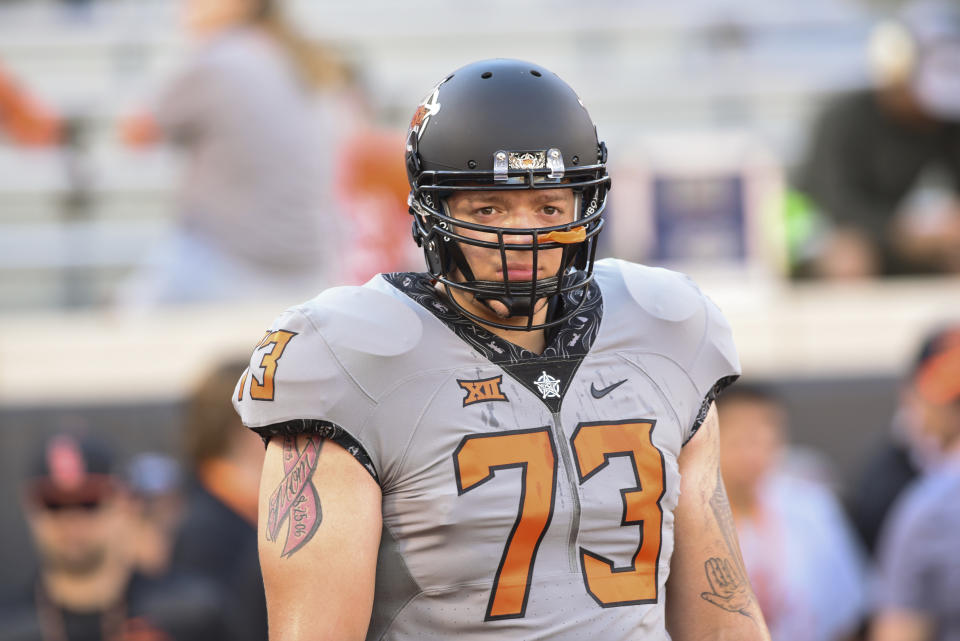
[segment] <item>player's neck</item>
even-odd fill
[[[534,330],[530,331],[520,330],[507,330],[491,326],[483,325],[490,332],[505,340],[536,354],[541,354],[544,350],[546,346],[545,330]]]
[[[530,352],[541,354],[546,346],[546,331],[542,329],[529,331],[523,329],[511,330],[487,324],[481,321],[475,321],[491,333]],[[469,294],[451,288],[450,293],[459,305],[477,317],[501,323],[510,322],[512,319],[504,319],[496,315],[486,306],[478,302]],[[545,322],[547,315],[547,305],[543,304],[534,314],[533,323],[538,324]],[[519,327],[526,325],[527,321],[526,317],[513,319]],[[438,288],[439,292],[444,293],[443,289]]]

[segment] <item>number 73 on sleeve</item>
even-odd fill
[[[255,374],[251,377],[250,386],[250,396],[253,400],[266,401],[273,401],[275,396],[275,378],[278,362],[291,339],[298,334],[285,330],[277,330],[272,332],[268,331],[254,349],[254,354],[263,351],[258,367],[262,371],[260,378]],[[237,401],[242,401],[249,370],[243,374],[238,389]]]

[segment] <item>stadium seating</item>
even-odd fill
[[[603,1],[589,4],[541,0],[516,4],[502,0],[470,6],[431,0],[408,4],[379,0],[315,3],[303,0],[293,10],[310,35],[329,41],[345,52],[360,72],[381,122],[402,129],[425,87],[447,71],[474,58],[505,56],[535,60],[561,73],[580,92],[607,140],[616,142],[614,164],[630,160],[638,137],[653,131],[748,129],[763,137],[788,164],[796,154],[804,123],[822,95],[862,82],[864,74],[861,52],[869,16],[838,0],[819,0],[785,8],[761,1],[664,3]],[[175,161],[126,151],[116,142],[115,120],[174,68],[187,47],[176,27],[176,3],[153,0],[103,0],[79,9],[48,2],[0,3],[0,60],[40,99],[81,126],[84,150],[51,151],[25,160],[22,150],[0,141],[0,309],[35,308],[98,304],[171,223],[174,211]]]

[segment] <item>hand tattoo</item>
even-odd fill
[[[720,530],[732,561],[728,559],[710,558],[705,564],[705,571],[712,592],[701,592],[701,598],[715,605],[731,612],[738,612],[752,619],[751,611],[758,607],[750,587],[737,539],[735,524],[723,484],[721,475],[718,471],[715,489],[709,501],[710,506]]]
[[[322,519],[322,512],[318,494],[311,478],[317,466],[324,439],[314,436],[308,436],[303,450],[297,451],[296,436],[284,436],[282,454],[285,476],[270,497],[269,502],[266,538],[270,541],[276,540],[283,522],[287,523],[286,537],[281,557],[288,557],[304,545],[314,534]]]
[[[710,558],[705,564],[707,578],[712,592],[701,592],[701,598],[730,612],[738,612],[750,617],[749,609],[753,602],[753,598],[749,588],[738,574],[732,567],[728,559]]]

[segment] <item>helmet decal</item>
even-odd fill
[[[418,139],[421,138],[431,117],[440,111],[441,105],[438,100],[439,94],[440,82],[416,110],[410,124],[410,129],[416,132]]]
[[[522,170],[533,169],[543,169],[546,165],[546,152],[540,151],[538,152],[511,152],[509,155],[508,167],[512,169],[518,169]]]

